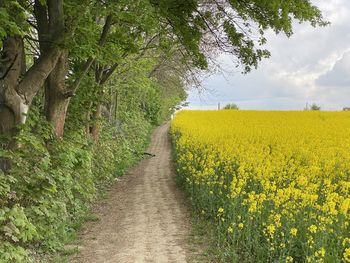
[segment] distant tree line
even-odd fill
[[[227,104],[222,108],[224,109],[228,109],[239,110],[239,108],[237,104],[233,103],[229,103]]]

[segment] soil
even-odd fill
[[[171,157],[171,146],[168,134],[169,125],[164,125],[159,127],[154,131],[151,144],[147,152],[156,155],[142,160],[137,166],[131,169],[122,177],[116,183],[109,192],[108,197],[94,211],[98,217],[98,221],[87,223],[78,240],[80,252],[69,262],[84,263],[114,263],[145,262],[193,262],[196,251],[190,243],[191,227],[185,198],[176,184]]]

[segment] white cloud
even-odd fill
[[[219,103],[236,102],[241,108],[254,109],[300,109],[304,107],[306,102],[321,104],[324,109],[340,109],[350,103],[350,84],[348,89],[345,84],[350,82],[350,53],[346,53],[350,48],[350,0],[333,0],[327,1],[315,0],[314,4],[320,7],[326,17],[332,24],[325,28],[314,28],[306,24],[295,24],[294,35],[289,39],[282,35],[275,36],[273,32],[267,32],[268,43],[267,48],[272,52],[272,57],[262,62],[257,70],[247,75],[234,74],[226,75],[226,79],[221,75],[213,75],[203,85],[213,92],[202,95],[202,100],[197,96],[195,91],[191,91],[189,99],[192,107],[215,107]],[[222,57],[223,63],[227,64],[228,58]],[[232,63],[230,67],[235,67]]]
[[[331,70],[326,73],[322,75],[316,80],[316,84],[321,86],[336,87],[350,87],[350,53],[349,51],[345,53],[344,53],[341,59],[337,61],[336,62]]]

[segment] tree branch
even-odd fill
[[[16,89],[18,93],[24,97],[27,103],[31,103],[32,99],[41,87],[43,86],[44,82],[55,66],[58,59],[61,54],[60,48],[53,48],[45,54],[41,56],[34,64],[24,75],[22,81],[18,85]]]
[[[106,82],[114,72],[117,68],[119,64],[120,63],[114,63],[116,64],[112,64],[114,65],[102,75],[102,80],[101,78],[100,85],[102,85],[106,83]]]
[[[111,14],[107,16],[106,19],[101,36],[98,42],[99,47],[100,46],[103,46],[105,43],[107,39],[107,37],[113,22],[113,17]]]
[[[71,89],[74,93],[76,90],[79,86],[83,78],[88,71],[95,60],[93,57],[89,57],[85,63],[83,65],[77,77],[73,83],[70,89],[70,91]],[[98,45],[102,47],[105,43],[107,39],[107,37],[113,23],[113,17],[112,15],[108,15],[105,22],[100,38],[98,42]]]

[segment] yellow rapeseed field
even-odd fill
[[[217,226],[220,234],[219,243],[224,244],[225,254],[234,262],[350,262],[350,112],[323,112],[315,111],[299,112],[222,110],[220,111],[183,111],[178,113],[172,122],[171,131],[175,147],[175,153],[178,173],[185,183],[194,205],[202,216],[212,220]]]

